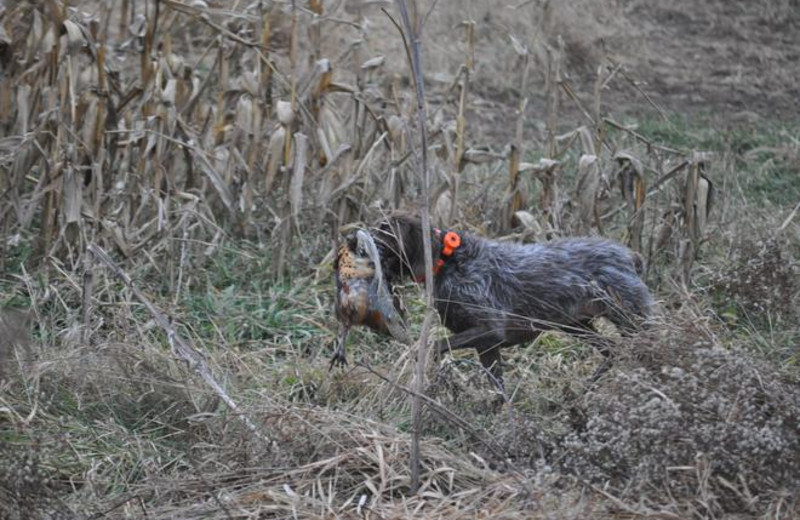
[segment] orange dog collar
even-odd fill
[[[441,254],[443,258],[438,258],[433,267],[433,274],[437,275],[444,265],[445,259],[446,257],[450,257],[461,244],[461,237],[456,233],[452,231],[446,233],[443,239],[443,248]],[[437,235],[440,235],[440,231],[437,229]]]
[[[461,237],[456,232],[450,231],[445,234],[442,240],[443,246],[441,253],[441,257],[435,260],[433,267],[433,274],[437,275],[441,270],[444,265],[446,257],[450,257],[461,244]],[[415,281],[422,284],[425,280],[425,275],[416,277]],[[440,229],[434,228],[437,239],[441,236],[442,233]]]
[[[461,237],[456,233],[451,231],[446,233],[443,240],[444,247],[442,253],[442,255],[449,257],[453,254],[454,250],[461,246]]]

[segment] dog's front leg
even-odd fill
[[[505,337],[502,331],[484,326],[478,326],[455,334],[445,339],[437,341],[436,350],[439,356],[449,351],[467,348],[475,348],[478,352],[481,363],[488,372],[501,391],[504,390],[501,362],[500,348],[505,342]]]
[[[484,326],[477,326],[458,333],[454,334],[448,338],[436,341],[436,350],[440,354],[453,350],[469,348],[474,348],[479,351],[494,347],[499,346],[506,340],[503,334],[500,330]]]

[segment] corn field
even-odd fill
[[[340,227],[376,212],[420,204],[419,145],[415,138],[412,91],[394,72],[404,64],[388,65],[386,56],[373,53],[364,39],[342,47],[345,32],[359,33],[359,16],[343,20],[316,1],[306,5],[259,2],[229,10],[168,0],[156,2],[100,2],[75,9],[59,2],[21,3],[4,11],[4,71],[0,109],[3,125],[3,223],[5,234],[36,233],[36,249],[47,257],[62,259],[73,268],[80,264],[88,244],[98,242],[131,259],[144,250],[167,261],[171,273],[183,272],[187,249],[217,247],[226,236],[255,238],[268,245],[275,279],[284,277],[292,263],[286,256],[296,243],[308,254],[321,235],[334,240]],[[559,71],[562,49],[547,49],[548,148],[538,161],[526,160],[533,152],[524,134],[525,95],[520,99],[514,142],[470,143],[467,117],[474,37],[472,21],[463,25],[464,60],[451,86],[430,101],[435,219],[440,226],[475,221],[486,232],[520,231],[528,240],[580,233],[616,234],[621,228],[629,245],[652,256],[666,253],[687,271],[703,240],[713,197],[713,184],[706,172],[707,155],[659,146],[601,113],[601,88],[620,74],[620,66],[599,71],[593,109],[583,106]],[[519,55],[521,93],[532,87],[528,78],[532,59],[526,43],[509,34],[508,51]],[[572,102],[585,114],[586,124],[565,133],[558,123],[560,106]],[[180,291],[181,280],[171,277],[170,289]],[[625,135],[609,140],[611,129]]]
[[[0,0],[0,518],[453,518],[722,517],[742,511],[765,519],[797,515],[798,447],[795,338],[797,212],[775,205],[760,214],[744,195],[752,171],[798,164],[797,128],[781,133],[778,144],[741,152],[682,135],[681,144],[661,141],[614,106],[622,94],[636,99],[650,118],[676,134],[672,118],[634,68],[604,51],[599,37],[582,47],[573,36],[586,28],[585,4],[408,2],[411,20],[422,27],[423,77],[414,78],[406,32],[393,2],[340,0]],[[419,212],[426,202],[423,163],[431,177],[429,209],[433,225],[519,242],[539,242],[566,236],[599,235],[622,241],[647,259],[646,280],[664,306],[656,328],[623,343],[620,369],[596,389],[579,387],[593,361],[577,342],[553,334],[511,355],[512,405],[498,413],[474,363],[464,356],[427,368],[427,386],[413,387],[413,347],[362,333],[356,339],[354,368],[325,372],[335,327],[331,295],[332,258],[342,234],[395,209]],[[408,475],[411,397],[424,401],[419,482]],[[414,335],[425,307],[417,288],[406,287]],[[575,72],[575,55],[600,56],[581,80]],[[786,18],[791,3],[774,1],[765,16],[770,21]],[[743,242],[746,225],[759,229],[765,238]],[[424,110],[417,110],[416,79],[425,86]],[[558,25],[562,9],[575,34]]]

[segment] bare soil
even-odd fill
[[[519,102],[521,60],[514,51],[509,33],[526,45],[534,60],[527,92],[531,99],[527,109],[531,128],[541,128],[547,116],[546,86],[548,53],[557,50],[559,37],[564,41],[564,78],[591,112],[598,67],[606,79],[616,63],[623,65],[602,91],[602,111],[618,117],[657,112],[646,96],[666,111],[695,119],[719,122],[792,122],[800,116],[800,3],[796,0],[771,0],[760,2],[712,0],[699,2],[692,0],[576,0],[569,2],[530,2],[514,5],[502,1],[478,2],[462,7],[439,5],[432,15],[426,33],[426,61],[429,78],[446,83],[463,60],[465,49],[463,32],[456,24],[468,18],[477,21],[475,67],[471,89],[474,110],[470,115],[490,142],[511,138],[514,125],[509,123]],[[559,116],[567,127],[585,118],[574,102],[563,96]],[[401,55],[397,66],[405,66]]]
[[[794,0],[761,2],[672,0],[667,2],[646,0],[629,2],[626,8],[631,26],[638,28],[642,52],[630,54],[632,66],[660,103],[674,110],[689,113],[712,113],[724,119],[738,117],[745,111],[762,118],[783,121],[797,120],[800,96],[800,3]]]

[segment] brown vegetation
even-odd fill
[[[433,219],[439,227],[459,226],[502,240],[535,241],[578,234],[599,234],[624,241],[647,259],[646,279],[660,300],[661,314],[652,330],[621,341],[622,360],[590,389],[582,386],[599,361],[582,343],[551,332],[509,354],[508,407],[497,413],[492,389],[471,354],[427,366],[424,392],[413,387],[413,348],[360,330],[351,332],[350,369],[327,372],[334,330],[332,274],[333,241],[348,227],[388,209],[418,207],[423,188],[415,90],[389,2],[55,1],[0,1],[0,464],[0,518],[461,518],[743,517],[788,518],[799,515],[797,300],[799,130],[764,118],[786,116],[798,83],[793,62],[798,22],[796,0],[771,0],[763,9],[749,2],[534,2],[412,6],[411,17],[427,17],[422,40]],[[411,395],[422,405],[419,491],[411,493]],[[410,335],[418,338],[424,306],[419,290],[406,287]],[[704,107],[717,110],[706,126],[677,119],[668,109]]]

